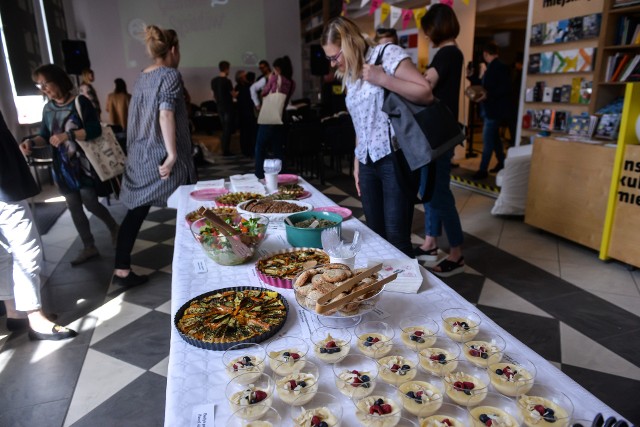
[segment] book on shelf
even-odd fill
[[[583,18],[581,15],[580,17],[576,17],[568,19],[568,28],[566,37],[566,41],[575,41],[583,39]]]
[[[623,70],[629,60],[631,55],[627,54],[623,54],[618,62],[616,67],[611,77],[611,82],[616,82],[619,78],[622,73]]]
[[[598,121],[598,117],[595,115],[591,115],[590,118],[588,133],[588,138],[592,138],[594,134]]]
[[[527,87],[525,90],[525,102],[534,102],[534,91],[535,87]]]
[[[549,109],[544,109],[543,111],[542,109],[542,114],[540,124],[540,129],[545,130],[553,130],[554,126],[555,112],[555,110]]]
[[[638,44],[636,41],[638,37],[638,30],[640,27],[640,18],[636,17],[628,17],[626,16],[618,21],[616,44],[623,45],[627,45]]]
[[[555,41],[558,35],[558,23],[557,21],[553,21],[551,22],[547,22],[545,28],[545,34],[543,40],[543,44],[551,44],[557,42]]]
[[[593,38],[598,37],[600,31],[601,17],[601,13],[594,13],[596,14],[587,15],[583,17],[582,22],[583,26],[582,30],[582,34],[583,38]]]
[[[544,91],[546,84],[544,81],[539,81],[535,83],[533,90],[533,101],[536,102],[542,102],[544,93]]]
[[[543,95],[542,102],[548,103],[546,102],[552,102],[553,98],[553,94],[554,88],[552,87],[545,87],[543,93]]]
[[[614,8],[625,7],[633,5],[640,4],[640,0],[615,0],[613,6]]]
[[[556,32],[555,43],[562,43],[567,41],[567,39],[569,28],[569,21],[568,19],[564,19],[557,22]]]
[[[560,103],[561,101],[561,99],[562,87],[554,87],[553,90],[552,98],[552,102],[556,103]]]
[[[533,111],[534,110],[526,110],[525,114],[523,115],[522,124],[522,128],[525,129],[529,129],[532,127]]]
[[[636,54],[633,59],[630,60],[622,73],[620,77],[620,82],[624,82],[628,81],[630,75],[637,69],[639,64],[640,64],[640,54]]]
[[[622,55],[619,52],[612,55],[607,58],[607,65],[605,71],[605,76],[604,81],[608,82],[611,81],[611,78],[616,68],[617,64],[617,63]]]
[[[578,104],[589,104],[591,98],[593,82],[591,81],[583,80],[581,81]]]
[[[553,67],[554,56],[554,52],[544,52],[539,55],[541,55],[540,62],[540,68],[539,72],[544,74],[546,73],[550,73],[554,72]]]
[[[533,45],[541,45],[543,42],[545,34],[545,23],[542,23],[538,24],[532,25],[531,31],[531,35],[530,44]]]
[[[609,114],[603,114],[598,123],[596,131],[596,137],[604,139],[614,140],[617,139],[619,126],[620,124],[621,114],[616,114],[613,113]]]
[[[561,88],[561,98],[560,102],[565,103],[569,103],[571,100],[571,85],[563,85]]]
[[[559,110],[555,112],[553,130],[555,131],[566,132],[567,130],[568,122],[570,115],[569,111]]]
[[[585,113],[580,115],[573,115],[569,118],[568,123],[568,134],[575,137],[590,137],[590,126],[592,117]]]
[[[540,73],[540,68],[541,54],[538,53],[529,55],[528,72],[530,74],[536,74]]]
[[[532,110],[532,113],[531,128],[536,129],[542,129],[542,119],[543,121],[544,110]]]
[[[580,101],[580,89],[582,84],[583,78],[577,77],[573,77],[575,78],[572,78],[570,102],[573,104],[578,104]]]

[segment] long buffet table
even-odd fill
[[[172,318],[170,353],[167,383],[165,418],[165,426],[224,427],[231,411],[223,393],[229,380],[223,369],[222,353],[197,348],[185,342],[176,331]],[[566,393],[575,405],[574,418],[591,419],[599,412],[619,417],[615,412],[559,370],[492,321],[436,277],[422,269],[424,281],[417,295],[385,291],[378,305],[379,310],[366,314],[363,320],[382,320],[395,326],[402,316],[426,315],[441,324],[440,315],[445,308],[461,307],[475,311],[482,317],[481,326],[493,328],[507,342],[506,351],[524,354],[537,368],[536,381],[552,386]],[[244,285],[266,287],[256,276],[253,262],[238,266],[220,266],[208,258],[193,238],[184,220],[185,214],[203,205],[212,207],[213,203],[195,201],[189,195],[195,186],[183,186],[176,191],[170,200],[170,206],[177,207],[177,218],[172,281],[172,313],[176,313],[185,302],[200,294],[224,287]],[[366,265],[367,259],[403,259],[403,254],[355,218],[351,218],[343,223],[343,230],[348,235],[359,229],[364,240],[362,249],[356,260],[356,266]],[[290,335],[309,338],[311,331],[320,325],[316,317],[303,309],[296,303],[292,290],[275,289],[287,298],[290,307],[289,318],[277,336]],[[282,226],[272,225],[268,231],[267,236],[260,249],[260,255],[289,247]],[[341,396],[334,385],[331,366],[316,361],[320,368],[320,390]],[[335,205],[330,199],[301,179],[300,184],[313,195],[305,201],[317,207]],[[343,426],[358,426],[352,403],[346,397],[343,401]],[[283,417],[283,426],[292,425],[287,416],[288,410],[283,402],[276,398],[273,405]],[[358,352],[354,345],[351,352]],[[412,417],[408,412],[405,417]]]

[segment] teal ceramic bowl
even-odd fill
[[[327,227],[307,228],[303,228],[292,226],[285,221],[285,225],[287,241],[294,247],[303,247],[322,248],[321,235],[322,231],[331,228],[337,228],[340,235],[341,233],[341,225],[343,220],[341,216],[335,213],[329,212],[308,211],[294,214],[287,217],[292,224],[297,224],[306,220],[321,219],[327,220],[336,224]]]

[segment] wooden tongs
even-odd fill
[[[219,232],[228,236],[228,241],[230,242],[233,252],[240,257],[245,258],[250,257],[253,253],[251,249],[246,245],[250,242],[250,236],[241,235],[239,231],[233,228],[219,217],[211,210],[201,206],[197,211],[198,214],[208,219]]]
[[[335,301],[329,302],[332,299],[344,292],[348,292],[364,279],[378,272],[382,267],[381,263],[368,269],[349,279],[342,284],[316,300],[316,313],[321,314],[345,305],[357,298],[373,291],[378,292],[386,284],[397,278],[397,272],[381,280],[377,280],[370,284]]]

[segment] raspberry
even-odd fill
[[[381,408],[383,414],[388,414],[392,412],[392,408],[391,405],[387,404],[382,404],[380,408]]]
[[[326,349],[327,348],[332,348],[336,347],[336,345],[335,341],[330,341],[325,344]]]
[[[233,370],[236,371],[238,370],[238,366],[235,364],[233,364]]]
[[[351,373],[357,375],[359,375],[359,372],[356,370],[352,370]]]
[[[382,415],[382,409],[379,405],[375,404],[377,405],[373,405],[369,408],[369,412],[371,415],[375,413]]]
[[[362,384],[362,380],[360,378],[356,377],[352,380],[354,381],[350,384],[354,387],[356,387],[360,384]]]
[[[422,336],[423,334],[424,336],[424,332],[422,331],[416,331],[412,334],[418,337]]]
[[[447,418],[445,419],[443,419],[442,422],[443,423],[447,425],[448,426],[452,426],[452,425],[451,421]]]
[[[400,368],[401,367],[397,364],[393,364],[390,369],[391,372],[396,373]]]
[[[291,353],[290,355],[294,360],[298,360],[300,357],[301,356],[297,353]]]
[[[256,403],[261,401],[265,399],[267,397],[267,393],[263,391],[259,390],[258,390],[254,392],[255,400]]]
[[[481,353],[480,351],[475,349],[471,349],[469,352],[470,355],[474,357],[478,357],[482,354]]]
[[[492,422],[494,422],[490,419],[484,424],[487,426],[492,426]]]
[[[475,386],[473,382],[463,382],[463,385],[464,389],[471,390],[472,390],[476,387]]]
[[[376,343],[380,341],[380,339],[376,337],[370,342],[375,343]]]
[[[318,416],[313,416],[311,420],[311,425],[314,426],[314,427],[319,425],[321,421],[320,417]]]
[[[290,389],[293,390],[296,388],[296,384],[297,385],[295,380],[291,380],[289,381],[290,387]]]
[[[545,411],[545,407],[542,405],[535,405],[534,408],[541,416],[544,415]]]
[[[464,386],[462,382],[460,381],[456,381],[455,383],[454,381],[453,387],[458,390],[460,390],[464,389]]]

